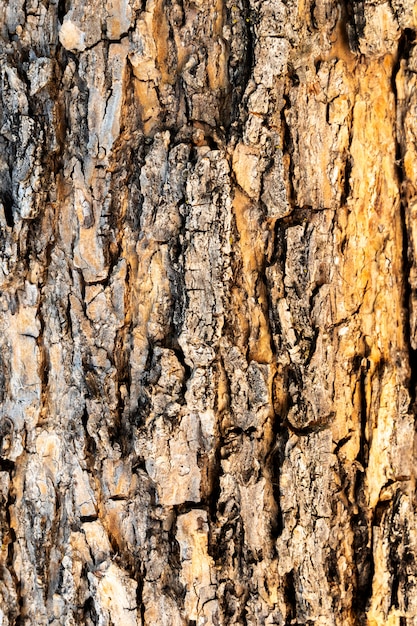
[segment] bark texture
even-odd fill
[[[417,626],[415,395],[417,376],[417,87],[416,8],[411,0],[4,0],[0,5],[0,358],[1,442],[0,465],[0,623],[4,626],[230,626],[234,625]]]

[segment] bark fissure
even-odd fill
[[[396,126],[395,130],[396,140],[396,169],[399,182],[400,196],[400,208],[403,244],[403,272],[406,279],[404,283],[404,323],[405,339],[408,349],[410,372],[409,392],[410,396],[410,406],[414,407],[416,398],[417,380],[417,353],[411,342],[413,331],[410,324],[412,314],[411,309],[412,290],[410,282],[410,271],[412,271],[414,260],[414,255],[408,232],[407,217],[409,198],[406,172],[404,166],[405,149],[404,122],[404,104],[397,90],[397,80],[400,76],[402,65],[409,62],[415,39],[416,31],[411,29],[405,29],[399,41],[396,62],[393,69],[392,86],[396,104]]]

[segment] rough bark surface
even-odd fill
[[[0,466],[0,623],[4,626],[84,625],[149,626],[238,625],[417,626],[415,395],[417,376],[417,85],[416,10],[411,0],[210,0],[4,0],[0,5],[0,323],[1,443]]]

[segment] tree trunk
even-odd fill
[[[230,626],[234,625],[417,626],[417,551],[414,432],[417,367],[417,49],[414,41],[417,16],[412,0],[297,0],[4,0],[0,7],[0,158],[1,286],[0,625]]]

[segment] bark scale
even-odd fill
[[[234,625],[401,626],[417,624],[415,405],[417,330],[416,52],[416,12],[412,1],[258,0],[88,0],[15,0],[0,5],[0,280],[1,286],[0,623],[4,625]]]

